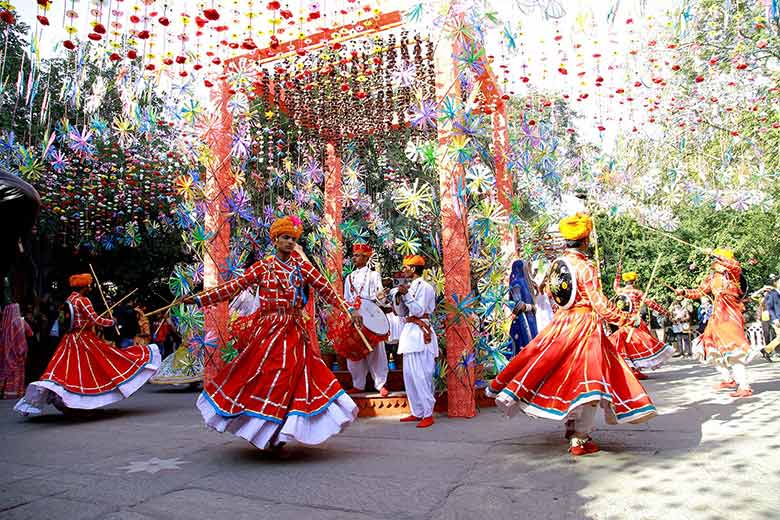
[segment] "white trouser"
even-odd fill
[[[574,433],[572,437],[572,442],[574,443],[575,439],[581,442],[587,439],[595,426],[595,421],[597,406],[595,403],[588,403],[577,408],[573,414],[574,424]]]
[[[432,417],[435,402],[433,382],[433,378],[435,367],[435,356],[432,351],[403,353],[403,374],[406,393],[412,415],[419,418]]]
[[[370,372],[376,389],[378,390],[385,386],[388,374],[388,360],[384,342],[380,344],[362,360],[356,361],[347,360],[347,365],[352,377],[353,388],[363,390],[366,386],[366,376]]]
[[[732,365],[730,369],[716,364],[716,367],[721,376],[722,380],[727,382],[734,380],[738,385],[738,389],[743,390],[747,389],[750,387],[747,376],[746,367],[743,363],[736,363]]]

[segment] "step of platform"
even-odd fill
[[[402,391],[391,392],[387,397],[382,397],[378,392],[363,392],[349,395],[357,405],[359,409],[358,417],[380,417],[409,415],[411,413],[409,407],[406,393]],[[495,407],[495,400],[486,397],[483,391],[476,389],[475,394],[478,408],[484,408]],[[435,407],[437,413],[447,413],[447,393],[437,396]]]
[[[358,417],[373,417],[403,415],[408,415],[410,412],[406,393],[402,391],[396,391],[383,398],[378,392],[364,392],[350,395],[357,405],[359,409]]]
[[[399,392],[404,390],[403,377],[402,370],[390,370],[388,374],[386,385],[387,389],[392,392],[394,391]],[[349,389],[353,387],[351,373],[346,370],[337,370],[333,372],[343,389]],[[370,374],[367,378],[367,390],[370,391],[374,390]]]

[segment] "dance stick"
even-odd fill
[[[660,252],[653,267],[650,278],[640,301],[637,310],[637,317],[639,317],[641,310],[642,305],[643,305],[648,293],[652,286],[653,281],[659,264],[661,259],[662,254]],[[626,339],[627,343],[630,342],[636,327],[632,327]]]
[[[119,330],[110,308],[105,297],[101,286],[97,276],[90,262],[89,266],[93,276],[104,304],[106,308],[110,318],[115,321],[114,325],[114,329],[119,337],[120,334]]]
[[[108,312],[109,312],[127,299],[137,291],[137,288],[131,291],[131,292],[127,294],[115,303],[105,311],[98,316],[101,317]]]
[[[98,316],[98,318],[100,318],[105,314],[120,304],[128,298],[137,291],[137,288],[136,288],[119,300],[109,308]],[[88,322],[83,325],[79,331],[79,333],[90,323]]]
[[[144,314],[144,317],[148,317],[159,313],[167,310],[176,305],[180,303],[185,298],[177,298],[171,303],[165,306]]]
[[[598,235],[596,228],[596,221],[593,217],[593,227],[591,233],[592,238],[594,245],[594,257],[597,273],[599,279],[601,278],[600,261]]]
[[[624,235],[622,240],[621,245],[619,256],[619,260],[618,265],[622,267],[622,261],[624,257],[625,248],[625,244],[626,240]]]
[[[687,246],[709,255],[713,253],[711,251],[696,245],[690,243],[678,238],[671,234],[645,225],[641,223],[637,222],[637,225],[644,228],[655,232],[680,243]]]

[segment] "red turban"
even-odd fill
[[[373,250],[370,245],[366,244],[362,244],[358,243],[353,245],[352,250],[352,254],[356,254],[360,253],[369,256],[373,255]]]

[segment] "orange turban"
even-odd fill
[[[279,236],[286,234],[293,237],[297,240],[302,235],[303,228],[301,220],[297,216],[293,215],[291,216],[286,216],[278,219],[270,226],[270,236],[272,240],[276,239]]]
[[[370,245],[366,244],[354,244],[352,248],[353,254],[361,253],[370,256],[373,254],[373,250]]]
[[[581,213],[574,214],[576,215],[566,217],[560,220],[559,225],[559,230],[564,239],[569,240],[580,240],[590,235],[593,225],[592,220],[588,215]]]
[[[84,274],[78,274],[70,276],[69,281],[69,285],[73,288],[77,289],[87,287],[92,284],[93,279],[92,274],[86,273]]]
[[[403,266],[418,266],[425,267],[425,260],[422,256],[418,255],[406,255],[403,260]]]

